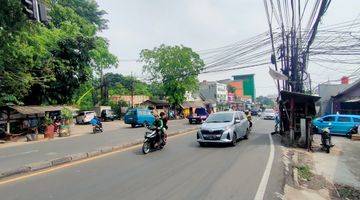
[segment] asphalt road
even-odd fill
[[[10,183],[0,184],[0,194],[2,200],[23,200],[27,199],[46,200],[50,199],[61,200],[81,200],[146,199],[192,199],[196,200],[203,199],[225,200],[230,199],[254,199],[264,172],[269,157],[270,143],[268,134],[271,129],[272,122],[260,120],[255,123],[255,129],[249,139],[240,141],[236,147],[215,146],[201,148],[196,142],[194,133],[170,138],[165,150],[153,152],[147,155],[142,155],[140,148],[136,148],[97,159],[56,170],[48,173],[22,179]],[[264,199],[279,199],[282,193],[283,175],[277,137],[273,136],[275,144],[275,157],[272,167],[269,181],[267,182]]]
[[[72,154],[81,153],[99,149],[99,148],[109,146],[124,144],[137,139],[142,139],[146,129],[142,127],[132,128],[128,125],[115,127],[110,127],[111,123],[104,122],[104,132],[101,134],[87,134],[79,136],[38,142],[32,143],[31,142],[18,146],[0,148],[0,172],[3,170],[9,170],[14,168],[23,166],[27,164],[37,162],[49,160]],[[175,120],[173,121],[169,121],[169,125],[170,131],[182,130],[193,127],[195,125],[189,125],[188,120]],[[86,125],[90,133],[91,129],[91,125]]]

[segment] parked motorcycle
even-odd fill
[[[321,134],[321,138],[323,149],[325,149],[326,153],[330,153],[330,149],[333,145],[331,144],[331,140],[330,129],[328,128],[324,128],[320,130]]]
[[[358,134],[359,130],[359,126],[354,126],[354,127],[350,129],[349,133],[347,135],[348,138],[351,139],[353,134]]]
[[[166,144],[167,139],[167,135],[166,133],[162,134],[161,139],[162,140],[158,141],[158,132],[159,130],[154,129],[156,128],[151,128],[148,124],[144,125],[150,130],[145,133],[145,138],[142,149],[143,153],[146,154],[150,152],[151,150],[162,149]],[[156,144],[159,142],[160,142],[160,144]],[[157,149],[156,147],[157,145]]]
[[[104,132],[103,131],[103,130],[102,126],[98,125],[97,126],[93,126],[93,134],[100,133]]]

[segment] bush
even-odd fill
[[[126,113],[122,113],[121,110],[122,107],[127,107],[129,106],[127,102],[121,100],[118,102],[110,102],[111,107],[114,112],[114,114],[116,114],[118,118],[120,118]]]
[[[49,126],[49,125],[53,124],[53,121],[47,114],[44,119],[44,124],[45,126]]]
[[[303,165],[301,166],[297,166],[298,171],[299,173],[299,177],[305,180],[310,181],[313,175],[312,174],[310,170],[310,167],[307,165]]]

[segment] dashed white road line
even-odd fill
[[[254,200],[262,200],[264,199],[264,195],[267,187],[267,185],[271,171],[273,163],[275,151],[274,150],[274,145],[271,134],[267,134],[269,135],[270,143],[270,149],[268,161],[263,175],[257,191],[255,196]]]

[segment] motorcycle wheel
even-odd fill
[[[330,146],[326,147],[326,153],[330,153],[330,147],[328,147]]]
[[[96,134],[96,128],[93,128],[93,134]]]
[[[150,152],[150,142],[145,142],[143,145],[142,150],[144,154],[146,154]]]

